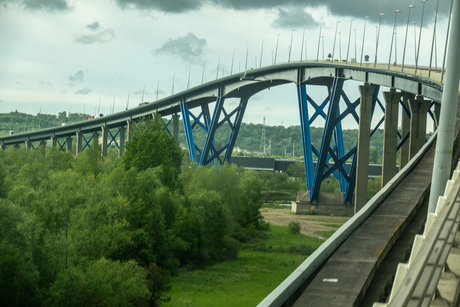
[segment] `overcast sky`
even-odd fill
[[[320,26],[323,22],[322,32],[326,57],[332,49],[337,21],[341,39],[342,59],[346,58],[351,19],[353,19],[349,59],[355,57],[355,28],[356,32],[356,57],[360,60],[365,16],[370,16],[367,20],[364,53],[374,60],[376,33],[380,13],[384,13],[380,35],[379,60],[388,62],[389,50],[396,10],[402,10],[397,16],[397,42],[398,62],[401,58],[410,4],[416,5],[410,12],[410,22],[415,22],[418,39],[422,10],[422,0],[352,0],[312,0],[308,1],[292,0],[111,0],[0,0],[0,112],[20,111],[35,114],[39,112],[53,114],[58,111],[95,113],[101,102],[101,113],[108,114],[115,97],[115,113],[125,109],[130,91],[129,107],[136,107],[141,101],[144,87],[144,101],[155,101],[158,82],[160,99],[171,93],[173,77],[175,93],[186,89],[190,70],[190,87],[201,84],[203,64],[207,81],[216,78],[218,60],[220,55],[219,76],[230,74],[233,49],[235,57],[233,73],[244,69],[247,49],[249,45],[248,67],[259,67],[262,42],[263,46],[262,67],[272,63],[278,37],[277,63],[287,62],[292,32],[293,36],[291,62],[300,60],[303,31],[305,26],[306,55],[309,60],[316,59]],[[277,125],[282,123],[286,126],[299,123],[295,88],[292,84],[262,92],[251,98],[244,118],[245,122],[261,123],[264,115],[268,125]],[[428,66],[437,0],[426,1],[420,56],[420,64]],[[437,66],[442,64],[450,1],[442,0],[439,4],[437,39]],[[414,26],[410,24],[405,63],[414,64]],[[356,85],[348,84],[350,99],[358,99]],[[327,92],[316,89],[313,94],[322,102]],[[340,55],[338,33],[335,54]]]

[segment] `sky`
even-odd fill
[[[16,110],[32,114],[40,112],[50,114],[62,111],[95,114],[98,110],[105,114],[135,107],[142,101],[151,102],[202,83],[203,69],[205,81],[244,70],[246,59],[248,68],[271,65],[275,57],[277,63],[290,61],[299,61],[303,44],[302,60],[316,60],[320,33],[324,38],[324,54],[332,53],[336,36],[335,57],[360,59],[362,45],[365,54],[374,60],[377,28],[381,20],[378,56],[379,62],[388,62],[393,25],[396,17],[396,43],[398,62],[402,57],[408,18],[409,26],[405,63],[409,65],[415,63],[414,35],[418,42],[422,12],[422,0],[348,0],[263,0],[57,0],[0,0],[0,112],[5,113]],[[268,125],[299,125],[299,119],[295,85],[289,84],[263,91],[250,98],[243,122],[262,123],[264,115]],[[419,65],[429,65],[437,0],[430,0],[425,3]],[[439,2],[436,37],[436,56],[433,60],[433,65],[441,66],[443,57],[451,1],[443,0]],[[347,93],[353,101],[358,98],[357,83],[346,81]],[[320,102],[327,96],[327,90],[314,88],[309,93]],[[320,47],[319,58],[324,56]],[[363,45],[364,25],[366,31]]]

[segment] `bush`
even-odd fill
[[[289,226],[289,231],[290,229],[291,234],[296,234],[300,233],[301,227],[299,222],[291,222],[287,225]]]

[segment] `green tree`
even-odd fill
[[[163,120],[159,114],[155,114],[154,118],[150,120],[145,119],[137,123],[134,129],[133,137],[126,145],[126,151],[123,156],[122,160],[126,171],[134,167],[139,170],[163,166],[161,179],[164,185],[172,191],[180,189],[179,174],[180,176],[183,155],[182,150],[175,142],[173,137],[168,136],[163,126]]]

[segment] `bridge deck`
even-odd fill
[[[349,237],[329,259],[300,297],[294,306],[355,306],[359,304],[371,282],[376,271],[383,259],[412,218],[429,190],[435,149],[433,144],[415,168],[360,227]]]
[[[384,260],[391,262],[389,270],[395,270],[397,262],[404,260],[384,259],[416,215],[416,224],[421,225],[420,220],[424,220],[422,215],[426,216],[426,206],[421,206],[427,199],[431,183],[432,169],[436,144],[433,144],[415,167],[360,227],[356,229],[353,233],[336,251],[328,260],[294,304],[295,307],[306,306],[357,306],[361,305],[371,306],[371,301],[378,297],[378,292],[383,289],[387,279],[382,280],[378,286],[375,280],[368,294],[367,299],[363,300],[370,286],[377,271]],[[458,160],[460,153],[459,131],[460,125],[460,105],[457,112],[456,138],[453,156],[453,161]],[[403,254],[404,247],[399,246],[399,253],[393,253],[389,258]],[[408,249],[412,244],[412,240],[403,240],[409,243]],[[417,231],[409,228],[410,232]],[[417,226],[411,225],[412,229]]]

